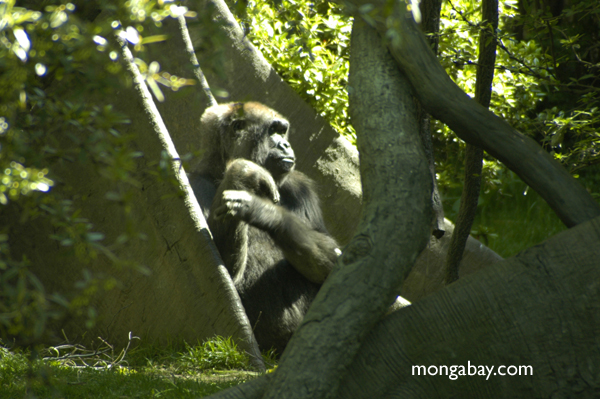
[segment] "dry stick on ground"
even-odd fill
[[[133,60],[133,56],[127,46],[127,42],[116,33],[116,37],[121,47],[122,55],[127,67],[133,78],[134,86],[139,96],[147,116],[150,120],[162,144],[164,151],[166,151],[171,159],[170,166],[174,176],[178,182],[183,194],[184,201],[195,224],[197,229],[207,228],[207,224],[204,218],[203,214],[190,186],[188,178],[185,172],[179,163],[179,156],[172,140],[156,106],[153,101],[142,76]],[[248,352],[250,358],[251,364],[259,370],[264,371],[265,369],[261,354],[246,317],[246,322],[240,335],[247,341],[244,349]],[[221,278],[231,280],[229,274],[222,268]]]
[[[455,228],[447,255],[446,264],[445,283],[449,284],[459,279],[459,268],[465,247],[476,213],[480,190],[483,156],[483,149],[467,143],[465,162],[465,176],[459,211],[457,216]],[[479,52],[476,77],[475,100],[487,109],[490,103],[496,55],[496,37],[495,33],[498,26],[498,0],[482,0],[482,16],[485,26],[480,32],[479,41]]]
[[[426,40],[403,3],[397,3],[391,15],[375,19],[375,26],[382,36],[388,38],[388,48],[400,69],[413,86],[415,94],[425,109],[435,118],[445,123],[464,141],[479,147],[505,164],[546,201],[567,227],[571,227],[600,215],[600,206],[582,186],[556,161],[532,139],[523,135],[501,119],[469,97],[451,80],[430,49]],[[361,0],[349,0],[350,3],[358,8],[367,4],[373,4],[379,11],[384,9],[385,1]]]

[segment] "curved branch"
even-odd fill
[[[398,289],[429,240],[431,220],[431,178],[420,142],[416,109],[410,87],[403,79],[375,30],[356,17],[353,25],[351,41],[350,100],[350,111],[357,134],[357,143],[361,158],[360,167],[363,190],[363,205],[358,231],[351,242],[346,245],[335,269],[322,286],[298,330],[294,333],[264,398],[327,398],[334,397],[346,368],[352,361],[364,337],[385,314],[398,295]],[[390,251],[390,242],[395,247]]]
[[[523,135],[501,119],[469,97],[451,80],[430,49],[425,38],[413,20],[411,14],[407,13],[403,2],[398,2],[390,15],[371,17],[377,29],[387,40],[388,48],[400,69],[412,84],[417,97],[425,109],[433,116],[446,124],[465,142],[480,147],[505,164],[543,197],[567,227],[571,227],[600,215],[600,206],[582,186],[557,162],[532,139]],[[384,1],[350,0],[351,4],[357,7],[373,3],[377,8],[373,11],[384,10]]]

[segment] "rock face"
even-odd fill
[[[449,247],[454,226],[448,219],[445,219],[445,225],[446,233],[442,238],[438,239],[432,236],[429,245],[421,254],[417,260],[411,272],[403,284],[401,292],[403,297],[413,302],[443,288],[444,286],[444,267],[446,260],[446,254]],[[461,277],[475,272],[494,263],[502,260],[503,258],[474,238],[469,237],[465,248],[459,271]]]

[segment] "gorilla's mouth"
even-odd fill
[[[295,156],[284,156],[276,157],[274,156],[267,159],[264,165],[268,171],[274,175],[276,180],[283,174],[287,173],[293,170],[295,166]]]
[[[288,172],[292,170],[294,168],[295,164],[295,157],[282,157],[277,159],[277,163],[278,167],[281,171],[282,172]]]

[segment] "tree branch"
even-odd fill
[[[323,285],[300,327],[294,334],[283,356],[272,383],[265,394],[264,398],[322,398],[335,396],[339,382],[357,352],[364,337],[383,316],[398,294],[399,288],[412,267],[418,255],[426,246],[430,238],[432,181],[419,137],[417,115],[409,85],[404,81],[376,31],[356,17],[352,33],[350,110],[357,135],[363,191],[363,205],[358,232],[345,248],[336,268]],[[390,243],[394,244],[395,250],[390,250]]]
[[[467,144],[465,160],[465,174],[464,185],[455,229],[447,255],[445,283],[449,284],[459,279],[459,267],[468,237],[470,233],[476,214],[480,190],[482,174],[483,150],[471,144]],[[496,59],[496,39],[495,32],[498,26],[498,0],[482,0],[482,17],[485,28],[480,31],[479,40],[479,52],[476,79],[475,98],[477,102],[486,108],[489,108],[491,97],[495,63]]]
[[[463,140],[481,148],[504,163],[545,199],[567,227],[571,227],[600,215],[600,206],[582,186],[557,162],[532,139],[521,134],[504,121],[468,97],[448,76],[431,51],[424,36],[419,30],[402,2],[396,3],[390,15],[384,15],[379,11],[384,9],[384,2],[379,0],[375,4],[377,8],[372,11],[370,17],[380,34],[387,39],[388,47],[398,66],[411,83],[417,96],[424,108],[436,118],[445,123]],[[372,0],[350,0],[351,4],[357,8],[367,4],[373,4]]]

